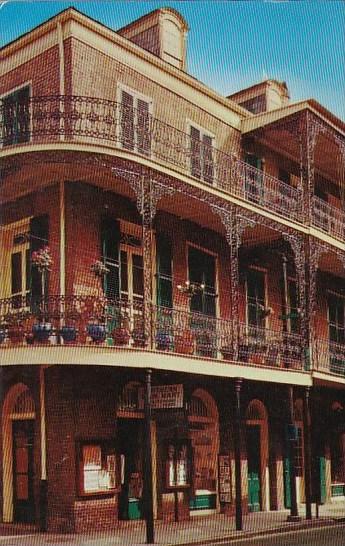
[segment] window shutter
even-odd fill
[[[201,178],[201,151],[200,130],[192,126],[190,127],[191,147],[191,174],[197,178]]]
[[[120,137],[122,146],[127,149],[132,150],[134,149],[134,98],[131,94],[127,92],[122,90],[121,101],[120,113],[121,135]]]
[[[120,262],[119,257],[120,235],[120,230],[118,221],[110,217],[103,217],[101,221],[101,245],[102,259],[109,272],[104,277],[104,285],[103,287],[105,296],[110,299],[115,299],[119,298],[120,292]]]
[[[160,235],[157,239],[157,305],[165,307],[172,308],[173,304],[172,297],[172,251],[171,242],[167,237]]]
[[[48,245],[49,235],[49,215],[42,215],[31,219],[30,224],[30,257],[33,252],[37,251]],[[30,286],[32,299],[38,298],[42,296],[42,282],[41,275],[37,268],[31,265],[30,268],[31,273],[30,278]],[[45,294],[48,294],[49,274],[45,277],[46,279]]]
[[[203,178],[206,183],[213,184],[214,178],[214,171],[213,148],[213,138],[208,135],[203,135],[202,139],[203,145]]]
[[[151,145],[150,124],[149,107],[149,103],[141,99],[137,99],[137,148],[139,153],[148,154],[150,153]]]

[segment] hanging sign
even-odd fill
[[[222,503],[231,503],[232,498],[231,497],[231,470],[230,455],[219,455],[218,459],[219,465],[219,475],[218,473],[219,481],[219,501]]]
[[[183,384],[174,384],[170,385],[153,386],[151,389],[151,409],[172,409],[183,408]],[[144,409],[144,389],[140,388],[138,393],[139,401],[139,409],[142,410]]]

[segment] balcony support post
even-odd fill
[[[152,184],[150,178],[142,175],[142,234],[143,256],[144,297],[144,306],[143,310],[144,320],[144,338],[147,343],[149,349],[152,349],[153,343],[152,321],[151,319],[153,299],[152,281],[153,277],[153,255],[152,251],[153,243],[153,237],[152,224],[153,220],[152,201]]]
[[[242,485],[241,458],[242,436],[242,426],[241,403],[241,398],[242,378],[236,378],[234,383],[235,397],[235,409],[234,438],[235,460],[235,485],[236,497],[235,501],[236,505],[236,530],[242,530],[243,526],[242,503]]]
[[[145,510],[144,510],[146,525],[146,542],[149,544],[154,544],[154,520],[153,497],[152,470],[153,472],[152,457],[151,434],[151,420],[152,416],[151,399],[151,390],[152,370],[148,369],[145,372],[145,397],[144,402],[145,424],[145,471],[144,494]]]
[[[312,519],[311,503],[312,501],[312,457],[311,448],[311,424],[310,401],[310,387],[306,387],[304,390],[303,405],[304,434],[304,442],[305,464],[305,490],[306,512],[306,519],[308,520]]]
[[[290,514],[288,517],[288,521],[299,521],[300,519],[298,512],[297,500],[296,477],[295,455],[297,444],[297,436],[296,438],[297,430],[295,425],[294,412],[294,397],[293,386],[289,384],[287,392],[288,398],[287,402],[288,416],[287,440],[288,444],[290,468],[290,491],[291,503]]]
[[[311,134],[310,120],[309,113],[307,112],[300,118],[299,129],[300,161],[301,182],[303,199],[302,202],[304,221],[307,225],[311,225],[311,215],[312,197],[314,193],[314,156],[315,138],[313,134]]]

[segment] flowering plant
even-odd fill
[[[31,258],[32,264],[38,268],[39,272],[51,271],[51,267],[53,263],[53,262],[50,251],[50,249],[48,246],[44,246],[44,247],[38,250],[33,252]]]
[[[91,265],[91,271],[97,276],[103,276],[110,272],[109,271],[109,270],[102,261],[98,260]]]

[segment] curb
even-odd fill
[[[231,535],[225,535],[221,537],[216,537],[211,539],[207,538],[203,540],[192,541],[181,543],[169,543],[169,546],[194,546],[212,544],[221,544],[225,542],[232,542],[236,540],[242,540],[270,535],[287,533],[295,531],[327,527],[330,527],[343,524],[345,522],[345,518],[327,518],[319,520],[315,519],[309,522],[289,523],[279,527],[268,528],[260,531],[233,531]]]

